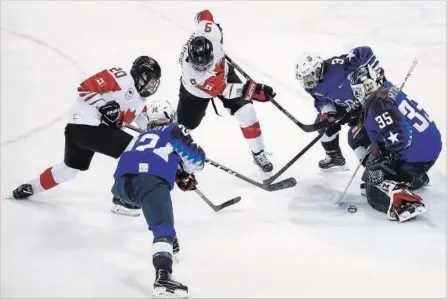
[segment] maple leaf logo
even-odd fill
[[[136,110],[130,111],[132,110],[128,109],[125,112],[121,111],[120,112],[120,117],[124,123],[126,123],[130,124],[135,118],[136,114],[135,115]]]

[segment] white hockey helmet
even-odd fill
[[[382,85],[380,81],[381,81],[379,74],[368,64],[368,65],[360,67],[360,68],[349,76],[351,88],[355,97],[363,104],[368,97]]]
[[[154,100],[149,103],[148,110],[149,126],[166,124],[171,122],[176,121],[176,111],[172,107],[168,101],[164,100]]]
[[[314,88],[321,80],[323,76],[323,68],[324,66],[322,58],[320,56],[306,52],[304,52],[298,59],[296,66],[296,77],[300,82],[301,86],[306,89]]]

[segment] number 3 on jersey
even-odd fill
[[[429,126],[431,121],[428,117],[428,115],[423,116],[419,113],[405,100],[403,100],[398,107],[399,111],[405,116],[409,119],[412,120],[415,118],[421,122],[419,123],[414,122],[413,126],[418,132],[422,132],[426,130]]]

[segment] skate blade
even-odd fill
[[[319,169],[323,172],[329,173],[333,173],[340,172],[349,171],[349,168],[346,164],[341,166],[336,166],[329,168],[325,169],[321,168]]]
[[[410,219],[412,219],[421,214],[429,210],[425,207],[423,206],[419,206],[421,207],[417,207],[414,213],[410,213],[407,211],[398,216],[398,221],[400,222],[404,222]]]
[[[111,209],[111,213],[112,211],[113,213],[126,216],[137,217],[141,214],[141,209],[135,210],[137,209],[128,209],[123,207],[119,205],[114,204]]]
[[[170,292],[167,291],[165,287],[156,287],[153,292],[152,295],[153,298],[188,298],[188,292],[187,292],[183,290],[175,290],[174,293]]]

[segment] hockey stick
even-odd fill
[[[231,199],[219,205],[214,205],[198,188],[194,189],[195,193],[199,195],[208,205],[210,207],[216,212],[217,212],[225,208],[235,204],[239,202],[241,199],[241,197],[239,196]]]
[[[227,173],[245,181],[251,184],[267,191],[275,191],[287,188],[294,187],[296,184],[296,180],[293,178],[289,178],[271,185],[265,185],[259,182],[253,180],[217,162],[207,158],[205,161],[215,167],[222,170]],[[143,131],[139,128],[129,124],[125,124],[124,126],[134,131],[141,133]]]
[[[363,161],[366,157],[371,147],[371,144],[366,150],[365,154],[363,156],[357,166],[349,181],[344,190],[342,194],[335,200],[334,204],[336,205],[340,205],[342,201],[354,179],[363,162]]]
[[[328,127],[329,123],[330,122],[324,121],[318,123],[312,124],[307,125],[302,123],[299,121],[293,116],[275,100],[273,98],[269,98],[269,101],[275,106],[293,122],[303,130],[303,131],[308,132],[312,132],[324,129]],[[235,67],[247,80],[251,80],[251,77],[237,64],[227,55],[225,55],[225,56],[229,63]]]
[[[322,132],[317,136],[302,150],[291,160],[281,169],[274,175],[271,177],[263,181],[264,185],[269,185],[274,181],[289,168],[303,155],[319,140],[321,139],[325,132]]]
[[[418,59],[414,59],[416,60],[413,60],[412,64],[408,72],[407,73],[406,78],[405,76],[404,80],[401,85],[400,90],[402,90],[406,83],[408,79],[412,73],[418,62]]]
[[[364,155],[358,164],[354,172],[344,190],[340,197],[336,199],[335,203],[336,205],[340,205],[346,193],[353,181],[362,163],[366,156],[371,146],[371,144],[366,151]],[[416,60],[413,60],[412,64],[403,81],[401,85],[400,90],[402,90],[413,71],[418,62],[418,59],[414,59]],[[387,171],[392,172],[392,170],[391,169],[387,169]]]
[[[206,162],[219,169],[227,173],[247,182],[251,184],[267,191],[275,191],[284,189],[292,187],[294,187],[297,183],[295,179],[291,177],[276,183],[269,185],[271,184],[264,184],[251,179],[217,162],[210,159],[206,159]]]

